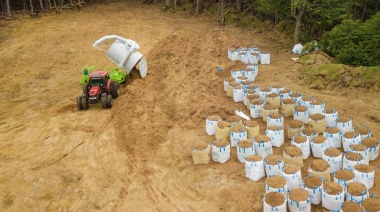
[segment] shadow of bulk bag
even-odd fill
[[[192,147],[192,156],[194,164],[208,164],[210,160],[210,154],[211,150],[210,146],[207,142],[201,141],[195,141]]]
[[[230,157],[230,143],[225,139],[217,139],[219,140],[215,140],[212,144],[212,157],[213,161],[221,163],[224,163],[228,161]]]
[[[263,159],[260,155],[250,155],[246,157],[245,164],[245,169],[246,177],[251,180],[256,181],[257,181],[262,178],[265,177],[265,171]]]
[[[210,115],[212,116],[207,116],[206,119],[206,133],[209,135],[215,135],[216,131],[216,126],[218,122],[222,121],[222,120],[219,115]]]
[[[230,137],[231,123],[230,123],[226,121],[221,121],[217,123],[216,127],[216,131],[215,135],[216,139],[225,139],[229,141],[230,139]]]

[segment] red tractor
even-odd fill
[[[119,83],[116,81],[112,81],[107,71],[103,70],[97,70],[99,71],[94,71],[88,74],[88,81],[84,83],[83,90],[83,95],[77,97],[77,106],[79,110],[85,110],[89,108],[89,104],[94,104],[100,102],[102,103],[102,108],[112,108],[112,98],[117,98],[120,93]]]

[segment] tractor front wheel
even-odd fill
[[[82,95],[84,96],[81,96],[81,105],[82,109],[87,110],[89,107],[89,102],[86,95]]]
[[[109,93],[106,98],[106,100],[107,108],[112,108],[112,97]]]
[[[116,98],[119,97],[121,91],[119,85],[119,83],[115,81],[112,81],[111,84],[110,88],[110,92],[112,96],[112,98]]]
[[[81,102],[82,96],[78,96],[77,99],[77,101],[76,101],[78,109],[81,110],[83,109]]]
[[[89,83],[85,83],[83,87],[83,94],[88,95],[89,93]]]

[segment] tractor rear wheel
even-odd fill
[[[107,108],[112,108],[112,97],[109,93],[106,98],[106,100]]]
[[[89,83],[85,83],[83,87],[83,94],[84,94],[88,95],[89,91]]]
[[[77,99],[77,101],[76,101],[78,109],[81,110],[83,109],[81,102],[82,97],[80,96],[78,96]]]
[[[86,96],[83,96],[79,99],[81,99],[81,105],[82,109],[87,110],[89,107],[89,102]]]
[[[101,97],[102,108],[105,109],[107,108],[107,95],[102,94]]]
[[[112,81],[111,84],[110,88],[110,92],[112,96],[112,98],[115,98],[119,97],[120,93],[120,90],[119,83],[115,81]]]

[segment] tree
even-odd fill
[[[308,0],[291,0],[291,12],[292,16],[296,19],[296,22],[294,36],[294,44],[295,44],[299,43],[300,39],[301,29],[301,23],[302,17],[306,9],[307,3],[308,5]]]
[[[9,0],[6,0],[6,8],[7,14],[10,18],[11,14],[11,10],[10,7]]]

